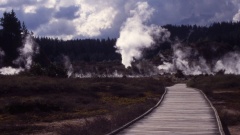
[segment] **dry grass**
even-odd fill
[[[196,77],[188,83],[188,86],[193,87],[195,87],[201,89],[209,98],[212,102],[213,104],[216,108],[224,125],[230,129],[231,134],[236,134],[232,128],[232,127],[236,127],[240,128],[240,80],[240,76],[230,75],[218,75],[216,76],[200,76]]]
[[[117,127],[134,118],[153,106],[161,96],[164,91],[165,84],[172,84],[164,79],[159,80],[150,78],[137,78],[133,79],[129,78],[111,78],[75,79],[66,79],[42,77],[16,76],[0,76],[0,130],[1,134],[27,134],[49,130],[55,130],[50,132],[56,132],[55,129],[48,128],[46,123],[50,123],[67,120],[80,119],[95,117],[94,121],[88,121],[81,125],[82,128],[78,128],[77,131],[83,133],[91,128],[90,132],[85,134],[94,134],[105,133]],[[71,131],[72,132],[75,125],[68,124],[58,131],[58,134],[67,134]],[[102,127],[100,123],[104,123],[108,130]],[[37,124],[39,123],[45,123],[45,125]],[[104,119],[107,115],[108,119]]]

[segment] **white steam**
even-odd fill
[[[121,72],[120,74],[116,69],[113,73],[108,74],[104,73],[106,74],[92,73],[93,72],[82,73],[78,73],[74,74],[74,76],[72,77],[77,78],[122,78],[124,76]]]
[[[141,49],[151,47],[154,43],[154,38],[153,40],[154,35],[162,35],[163,39],[167,38],[169,35],[166,30],[160,27],[153,25],[148,26],[147,23],[150,19],[153,14],[154,10],[155,9],[151,8],[147,2],[138,2],[135,9],[130,11],[130,17],[126,21],[121,28],[120,36],[117,41],[116,44],[117,49],[118,47],[118,51],[122,56],[122,62],[125,66],[126,68],[130,66],[134,59],[138,59],[141,58]],[[163,34],[166,33],[168,34]]]
[[[158,68],[161,72],[162,73],[175,73],[178,71],[176,70],[180,70],[186,75],[192,75],[209,74],[213,74],[212,70],[211,72],[211,67],[207,64],[206,60],[201,56],[199,56],[199,53],[195,49],[188,47],[183,46],[181,43],[177,43],[172,47],[173,51],[173,56],[171,62],[164,62],[162,65],[158,66]]]
[[[32,37],[32,35],[28,34],[30,35],[27,35],[24,41],[24,43],[23,47],[19,49],[20,55],[14,62],[15,64],[19,65],[23,64],[26,69],[30,69],[31,68],[33,56],[38,53],[39,53],[39,48],[37,44]]]
[[[4,55],[5,57],[5,53],[0,47],[0,67],[3,61]]]
[[[183,46],[181,43],[176,43],[178,44],[173,45],[172,50],[173,48],[173,55],[172,60],[169,61],[171,62],[165,61],[164,60],[163,64],[158,66],[158,70],[159,69],[161,74],[166,73],[170,73],[172,74],[177,72],[177,70],[181,70],[185,75],[191,75],[210,74],[215,74],[221,71],[222,71],[226,74],[240,74],[240,53],[238,52],[230,52],[225,55],[217,60],[213,60],[210,62],[206,62],[208,61],[202,57],[204,56],[199,55],[198,51],[197,50],[190,47]]]
[[[174,55],[173,59],[173,63],[176,69],[183,71],[184,74],[189,75],[210,74],[210,72],[211,72],[206,63],[206,61],[203,57],[199,56],[198,57],[198,52],[189,47],[181,47],[183,46],[179,43],[173,46]]]
[[[231,52],[229,53],[224,56],[223,57],[221,60],[218,60],[215,66],[214,70],[215,72],[220,71],[221,71],[221,70],[225,72],[225,74],[240,74],[240,53],[238,52]]]
[[[4,58],[5,53],[0,47],[0,58],[1,60],[3,56]]]
[[[18,68],[8,67],[4,67],[0,69],[0,74],[3,75],[13,75],[18,74],[23,71],[25,70],[22,68]]]
[[[21,68],[16,68],[8,67],[4,67],[0,69],[0,74],[3,75],[9,75],[18,74],[22,71],[24,70]],[[0,48],[0,67],[3,61],[3,57],[5,56],[5,52]]]
[[[158,69],[162,72],[160,73],[173,73],[175,69],[174,68],[173,64],[169,62],[163,62],[163,64],[159,66],[158,65]]]
[[[73,66],[71,63],[70,58],[67,56],[63,56],[65,69],[67,70],[67,74],[69,78],[70,77],[72,76],[74,71]]]
[[[0,74],[3,75],[13,75],[18,74],[23,71],[28,70],[30,69],[33,61],[33,56],[39,52],[39,48],[37,44],[34,40],[32,36],[30,34],[25,37],[23,46],[20,48],[19,49],[20,54],[18,58],[12,62],[18,66],[18,68],[8,67],[4,67],[0,69]]]

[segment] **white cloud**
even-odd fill
[[[101,34],[101,30],[108,29],[112,27],[113,20],[114,20],[117,13],[117,11],[113,11],[115,10],[111,7],[104,9],[98,12],[95,12],[87,16],[82,18],[78,18],[74,20],[74,24],[76,25],[77,30],[77,34],[80,35],[87,37],[95,37],[100,35]]]
[[[61,38],[67,40],[73,38],[73,36],[75,33],[75,26],[73,26],[71,21],[62,19],[52,19],[49,23],[45,25],[41,25],[36,31],[37,34],[40,35],[45,35],[49,37],[56,38]]]
[[[58,21],[65,19],[64,22],[72,23],[71,25],[76,28],[70,33],[64,34],[65,30],[61,32],[61,26],[56,30],[60,31],[54,36],[60,36],[64,35],[70,37],[110,37],[113,35],[117,36],[119,30],[122,24],[129,15],[129,11],[134,9],[134,5],[138,2],[148,2],[150,7],[155,9],[153,16],[149,22],[153,24],[162,25],[170,23],[173,24],[198,24],[205,25],[217,21],[225,21],[236,20],[239,15],[238,11],[240,8],[240,0],[203,0],[199,1],[187,0],[128,0],[122,0],[0,0],[0,13],[14,9],[21,20],[25,22],[30,29],[37,35],[44,36],[41,29],[44,27],[47,28],[44,33],[49,33],[57,28],[55,27],[51,28],[53,20],[60,20]],[[76,12],[64,13],[63,9],[68,10],[68,7],[76,7]]]
[[[24,8],[24,13],[36,13],[37,7],[35,6],[24,6],[23,10]]]
[[[67,3],[63,1],[59,1],[59,3],[56,7],[56,11],[52,14],[57,14],[57,16],[53,15],[49,21],[48,19],[48,23],[40,25],[35,31],[36,36],[37,35],[41,35],[54,37],[54,34],[57,38],[57,36],[62,37],[66,36],[67,38],[64,39],[68,39],[74,37],[93,37],[100,36],[102,31],[112,28],[114,20],[118,12],[118,11],[114,9],[112,5],[107,4],[107,2],[96,1],[96,3],[93,3],[93,1],[84,1],[86,0],[74,1],[74,0],[68,3]],[[69,7],[78,7],[77,11],[71,15],[65,12],[67,14],[59,14],[60,9],[66,9]],[[72,17],[68,17],[73,15],[72,19],[67,19]],[[71,28],[67,31],[66,28]]]
[[[240,20],[240,9],[237,14],[234,15],[233,20],[235,22],[239,22]]]
[[[1,0],[0,3],[0,5],[4,5],[7,4],[8,0]]]

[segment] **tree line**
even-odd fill
[[[197,50],[202,57],[203,55],[206,60],[211,59],[218,58],[231,51],[240,51],[240,22],[218,22],[212,24],[208,26],[186,25],[172,25],[170,24],[162,26],[167,29],[171,34],[170,39],[170,43],[169,41],[162,43],[158,43],[158,39],[156,42],[156,45],[152,48],[145,49],[143,55],[144,53],[144,57],[148,59],[152,59],[160,53],[158,52],[169,52],[168,55],[170,55],[172,47],[175,43],[180,43],[184,46],[188,46]]]
[[[218,23],[214,23],[209,26],[186,25],[179,25],[181,26],[173,25],[168,25],[162,26],[168,29],[171,33],[171,39],[178,37],[181,40],[185,40],[183,41],[192,43],[195,42],[210,41],[227,43],[230,45],[235,45],[239,46],[240,44],[240,22],[216,22]]]
[[[171,42],[167,41],[168,42],[163,43],[156,41],[154,48],[144,50],[144,57],[150,59],[154,58],[160,51],[171,50],[172,45],[173,45],[172,41],[176,41],[181,42],[185,45],[190,45],[199,50],[200,53],[204,53],[208,59],[213,57],[208,55],[213,55],[209,50],[212,46],[214,46],[220,49],[214,55],[218,56],[223,55],[225,52],[235,50],[240,50],[240,22],[222,22],[220,23],[214,23],[208,26],[186,25],[168,25],[162,26],[169,30],[171,34],[170,38]],[[44,67],[48,66],[50,62],[51,63],[57,62],[61,61],[63,55],[69,56],[70,60],[77,62],[92,62],[115,61],[121,61],[121,56],[117,53],[117,49],[115,48],[116,38],[110,39],[77,39],[69,40],[65,41],[60,39],[55,39],[47,37],[34,37],[40,48],[40,52],[34,59],[35,62]],[[3,50],[5,54],[4,57],[0,57],[2,62],[1,66],[14,66],[13,62],[19,55],[18,48],[22,46],[25,37],[27,33],[29,33],[24,23],[19,21],[13,9],[11,12],[4,12],[3,16],[0,20],[0,51]]]
[[[71,60],[77,61],[92,62],[111,61],[116,60],[121,60],[121,58],[120,54],[116,53],[116,48],[114,47],[116,42],[116,39],[109,39],[111,38],[105,39],[79,39],[64,41],[62,40],[43,37],[42,38],[38,37],[39,38],[35,38],[36,42],[39,44],[40,48],[41,55],[44,55],[50,59],[50,60],[55,61],[60,57],[64,55],[68,56]]]

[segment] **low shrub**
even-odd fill
[[[60,111],[64,109],[64,108],[61,104],[53,103],[47,101],[35,100],[36,101],[20,102],[22,101],[18,102],[14,102],[10,103],[4,107],[4,110],[9,113],[12,114],[28,113],[33,112],[39,112],[50,113],[56,111]]]
[[[200,76],[196,77],[189,82],[188,86],[197,88],[202,90],[208,97],[216,108],[221,119],[225,126],[227,126],[223,128],[226,129],[231,126],[238,125],[239,128],[240,122],[240,94],[240,76],[238,75],[226,75],[218,74],[220,75],[212,76]]]
[[[88,131],[89,134],[93,134],[106,133],[105,126],[101,127],[102,125],[97,123],[107,123],[107,129],[116,129],[124,123],[134,118],[142,113],[149,108],[153,106],[164,92],[164,88],[165,84],[171,84],[171,82],[166,81],[162,77],[161,80],[150,78],[100,78],[78,79],[57,78],[53,78],[41,76],[36,77],[34,76],[25,76],[21,75],[19,76],[0,76],[0,125],[8,123],[10,127],[15,125],[13,123],[20,125],[23,124],[31,126],[30,125],[41,122],[55,122],[72,119],[81,119],[89,117],[106,116],[111,116],[111,119],[98,118],[100,122],[97,121],[93,123],[90,120],[80,132],[88,132],[85,130],[92,128],[92,132]],[[73,130],[74,127],[66,126],[65,130],[78,132],[80,129]],[[7,130],[1,131],[1,134],[14,134],[13,131]],[[20,131],[20,135],[26,131]],[[27,128],[23,128],[23,130],[27,130]],[[98,128],[102,130],[98,132]],[[110,125],[108,120],[111,120]]]
[[[109,125],[111,125],[111,121],[105,117],[101,116],[100,116],[91,121],[86,119],[84,125],[79,126],[77,125],[65,125],[58,130],[58,134],[63,135],[100,135],[106,133],[110,131]]]

